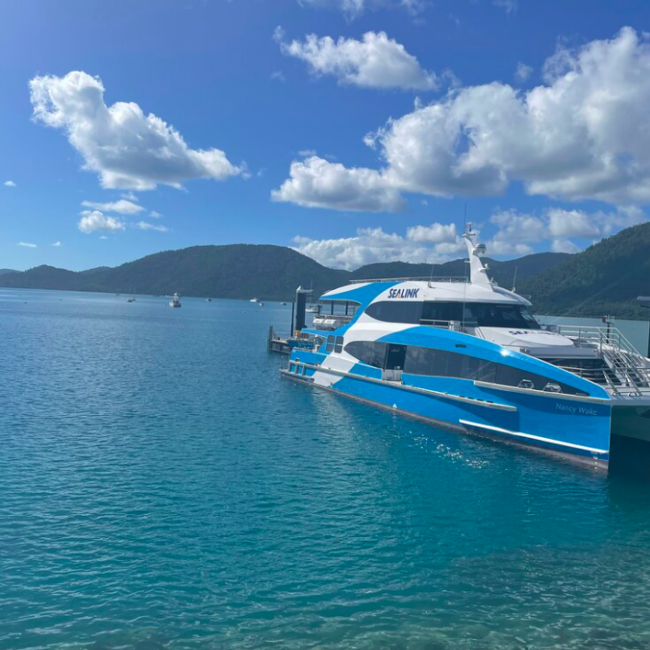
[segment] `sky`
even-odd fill
[[[439,262],[460,257],[459,236],[466,220],[472,222],[494,258],[506,259],[541,251],[576,252],[628,226],[646,221],[650,190],[650,5],[644,0],[216,0],[2,0],[0,16],[0,267],[24,270],[44,263],[74,270],[113,266],[159,251],[206,244],[261,243],[291,246],[328,266],[351,269],[377,261]]]

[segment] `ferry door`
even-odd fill
[[[382,378],[388,381],[401,381],[406,354],[406,346],[397,344],[391,344],[389,343],[387,347],[384,369],[382,374]]]

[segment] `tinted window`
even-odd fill
[[[526,308],[520,305],[512,304],[466,303],[467,310],[470,312],[472,320],[476,322],[479,326],[525,329],[540,329],[540,325],[528,311]]]
[[[336,338],[332,335],[331,335],[327,337],[326,352],[330,353],[334,351],[335,339]]]
[[[387,343],[377,342],[355,341],[350,343],[345,346],[345,351],[362,362],[375,367],[383,368],[386,356]]]
[[[424,303],[422,314],[422,321],[463,321],[463,303],[459,302],[447,302],[429,301]]]
[[[404,372],[417,375],[459,378],[525,388],[534,388],[538,390],[544,390],[548,384],[556,384],[560,385],[564,393],[573,394],[582,392],[572,387],[540,375],[501,364],[487,361],[463,354],[413,346],[408,346],[404,367]]]
[[[381,301],[369,305],[365,313],[379,321],[397,323],[407,323],[418,324],[421,318],[423,302],[419,301]]]
[[[336,338],[334,351],[337,353],[341,353],[343,348],[343,344],[344,338],[341,336],[336,337]]]

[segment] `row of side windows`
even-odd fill
[[[543,376],[503,364],[487,361],[463,354],[415,346],[406,346],[403,370],[406,374],[459,378],[525,388],[558,392],[569,394],[585,394],[572,387]],[[345,351],[362,362],[378,368],[385,369],[387,360],[388,344],[380,342],[355,341],[345,346]]]

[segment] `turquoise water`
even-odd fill
[[[182,310],[170,310],[165,299],[140,297],[132,305],[122,296],[31,291],[0,291],[0,649],[36,648],[113,649],[347,648],[372,649],[648,648],[650,644],[650,488],[647,456],[635,449],[616,449],[609,476],[528,451],[444,431],[279,378],[283,358],[265,353],[268,324],[287,325],[291,307],[184,299]]]

